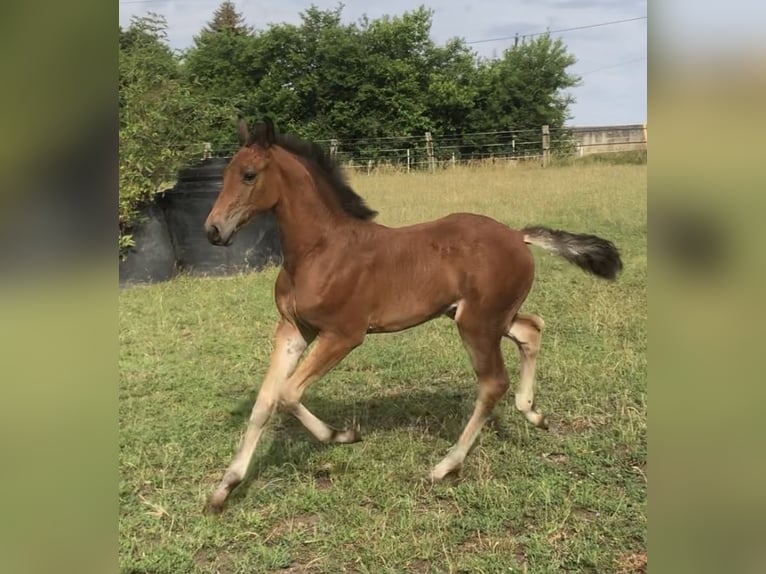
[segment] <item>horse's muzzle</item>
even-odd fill
[[[233,233],[231,231],[227,232],[222,232],[220,228],[215,224],[207,224],[205,227],[206,236],[211,244],[221,246],[229,245],[233,237]]]

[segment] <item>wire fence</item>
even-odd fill
[[[632,124],[615,126],[550,128],[546,126],[534,129],[488,131],[439,136],[425,134],[346,139],[332,138],[315,141],[347,169],[370,173],[383,169],[406,171],[438,170],[458,165],[478,165],[504,163],[538,162],[544,165],[557,158],[647,149],[647,124]],[[231,157],[240,147],[233,145],[214,146],[208,143],[176,144],[170,147],[182,147],[188,164],[196,163],[202,159],[214,157]]]

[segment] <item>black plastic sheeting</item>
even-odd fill
[[[120,263],[120,285],[168,280],[177,271],[183,271],[193,275],[223,275],[260,269],[269,264],[281,264],[281,249],[277,224],[273,214],[268,212],[257,215],[252,222],[239,231],[230,246],[215,246],[209,243],[204,232],[204,223],[221,189],[223,171],[229,160],[225,157],[204,160],[198,165],[180,170],[176,186],[157,197],[156,204],[147,209],[148,219],[133,231],[137,247],[129,252],[126,260]],[[168,272],[168,248],[172,256],[172,264]]]
[[[141,220],[132,230],[135,246],[129,249],[124,260],[119,261],[119,282],[121,286],[151,282],[165,281],[173,277],[176,272],[176,265],[175,254],[166,223],[161,207],[156,204],[150,204],[143,209]]]

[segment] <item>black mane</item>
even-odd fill
[[[332,158],[316,143],[302,140],[290,134],[277,134],[276,139],[276,144],[310,162],[322,172],[344,211],[352,217],[363,220],[372,220],[378,213],[369,208],[364,199],[351,188],[340,165]]]

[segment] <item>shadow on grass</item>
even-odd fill
[[[306,397],[304,404],[321,419],[331,425],[339,428],[356,423],[361,426],[362,441],[365,441],[365,430],[374,432],[400,430],[406,430],[422,436],[432,436],[453,444],[460,435],[472,412],[475,398],[475,387],[463,390],[446,392],[438,389],[404,392],[396,395],[374,396],[364,399],[337,400],[323,396]],[[286,413],[279,413],[272,424],[276,434],[267,451],[256,453],[246,479],[231,495],[228,504],[235,504],[245,496],[262,471],[268,467],[287,465],[299,472],[311,473],[309,462],[316,451],[328,448],[345,448],[345,445],[323,444],[316,441],[298,421]],[[508,393],[484,428],[491,429],[499,440],[521,445],[523,440],[515,433],[510,431],[498,411],[505,412],[512,403],[512,393]],[[255,400],[255,392],[250,397],[237,403],[231,410],[230,428],[235,432],[242,433]],[[517,415],[514,408],[510,414]]]

